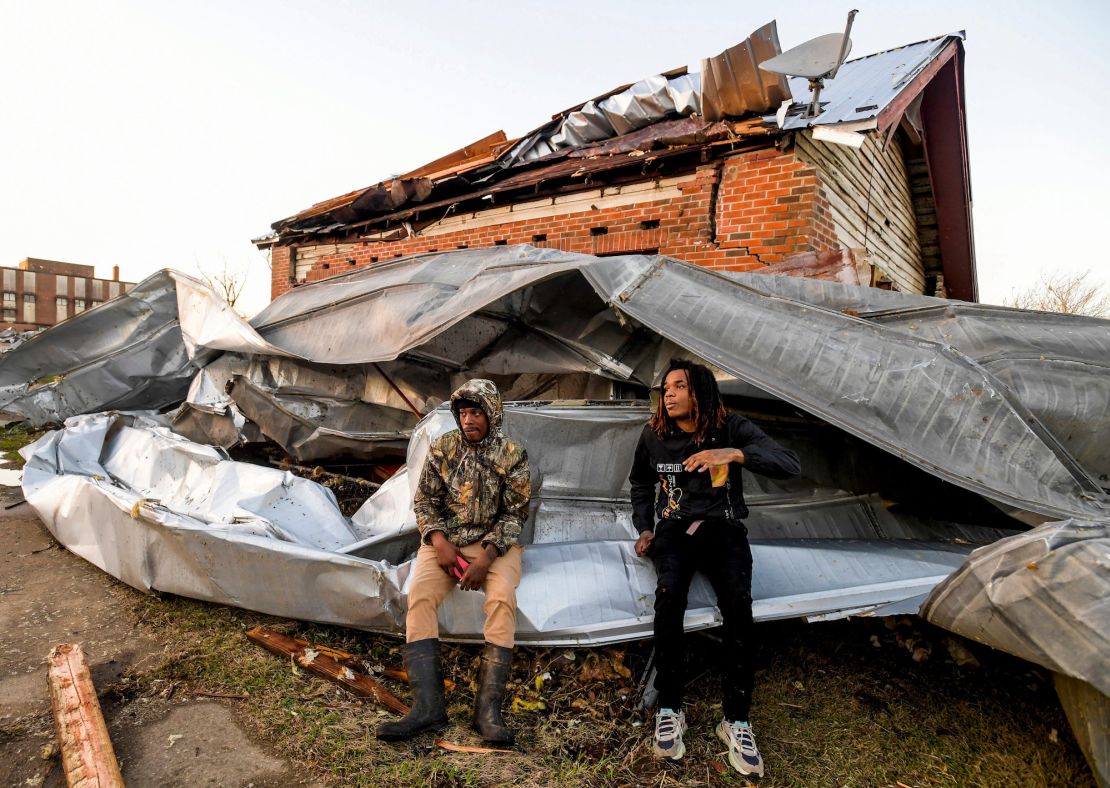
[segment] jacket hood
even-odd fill
[[[500,437],[503,418],[503,412],[501,396],[496,386],[492,381],[484,379],[471,379],[455,390],[451,397],[451,410],[457,425],[461,428],[459,423],[457,402],[464,399],[475,401],[481,406],[489,422],[490,427],[487,435],[479,445],[484,444],[493,437]]]

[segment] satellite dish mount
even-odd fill
[[[851,10],[848,15],[844,33],[829,34],[812,39],[760,64],[760,68],[770,72],[808,79],[812,96],[804,117],[811,118],[821,114],[819,99],[825,80],[834,78],[851,50],[850,33],[857,10]]]

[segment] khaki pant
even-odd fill
[[[429,545],[420,545],[413,570],[413,578],[409,588],[405,638],[410,642],[439,637],[438,608],[448,593],[457,588],[457,580],[444,572],[437,562],[435,548]],[[486,641],[500,647],[513,648],[516,623],[516,589],[520,581],[522,570],[522,547],[512,545],[505,554],[492,562],[482,587],[485,598],[483,608],[485,613],[484,636]],[[472,562],[484,549],[479,542],[460,548],[464,559]]]

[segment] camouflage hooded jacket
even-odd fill
[[[431,533],[442,530],[450,541],[461,547],[478,541],[493,544],[501,554],[517,542],[528,513],[531,489],[527,455],[523,446],[504,435],[502,431],[503,412],[500,395],[492,381],[477,379],[467,382],[452,394],[451,407],[458,423],[457,401],[464,399],[480,403],[489,423],[489,429],[483,441],[474,444],[467,440],[459,428],[433,440],[421,474],[414,500],[416,519],[423,543],[430,544]]]

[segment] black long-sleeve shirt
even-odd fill
[[[702,444],[695,444],[693,434],[676,430],[661,439],[647,424],[638,442],[630,475],[633,522],[639,532],[654,531],[656,520],[743,519],[749,514],[743,496],[741,468],[772,478],[788,478],[800,474],[800,464],[796,453],[780,446],[749,420],[737,414],[729,414],[723,426],[711,432]],[[683,465],[684,459],[704,449],[737,448],[744,452],[744,464],[730,463],[726,486],[713,488],[709,472],[701,471],[687,472]]]

